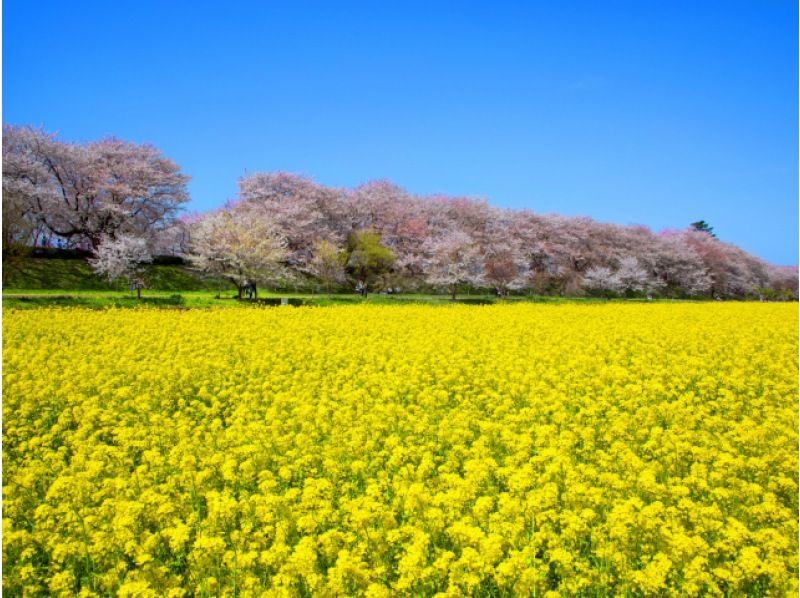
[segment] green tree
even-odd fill
[[[695,230],[699,231],[704,232],[715,238],[717,237],[713,232],[713,228],[704,220],[693,222],[690,226]]]
[[[313,251],[313,256],[310,262],[309,267],[310,272],[325,283],[328,294],[330,295],[333,283],[343,282],[345,277],[345,269],[346,261],[348,257],[346,251],[340,249],[332,243],[323,239],[315,241]]]
[[[396,260],[391,250],[380,243],[381,239],[380,235],[376,233],[362,230],[353,232],[348,236],[346,249],[347,253],[346,271],[363,297],[367,296],[368,290],[378,277],[391,271]]]

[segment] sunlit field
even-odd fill
[[[216,310],[74,309],[5,310],[3,321],[3,590],[6,595],[232,596],[289,595],[445,596],[780,595],[798,592],[797,304],[697,304],[281,307]]]

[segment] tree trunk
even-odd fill
[[[452,301],[454,301],[456,300],[457,290],[457,286],[455,285],[453,285],[451,291],[452,291],[451,296]]]
[[[253,283],[253,295],[254,299],[257,299],[258,297],[257,284],[255,283]]]
[[[238,298],[240,301],[243,297],[243,286],[239,285],[237,285],[238,289]]]
[[[137,290],[137,299],[140,300],[141,298],[141,288],[138,284],[136,288]]]

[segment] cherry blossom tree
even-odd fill
[[[521,270],[524,281],[524,286],[537,294],[555,292],[561,283],[561,275],[564,264],[564,260],[559,261],[555,245],[547,219],[524,210],[511,213],[510,234],[515,240],[520,258]]]
[[[798,268],[795,266],[771,266],[768,268],[769,284],[769,289],[779,298],[798,299]]]
[[[7,134],[4,129],[2,148],[3,152],[2,203],[2,244],[3,278],[4,284],[12,273],[23,269],[28,245],[35,244],[42,236],[43,228],[37,217],[35,199],[37,190],[45,190],[48,179],[48,173],[42,164],[36,162],[26,150],[26,135]]]
[[[424,264],[425,277],[427,282],[434,287],[449,289],[452,300],[456,299],[458,286],[466,284],[477,286],[483,283],[483,256],[475,242],[466,232],[454,230],[439,238],[430,240],[426,245],[426,252],[427,257]]]
[[[27,163],[24,153],[17,150],[14,146],[14,139],[3,136],[3,167],[4,171],[2,193],[2,243],[3,281],[5,282],[12,271],[19,270],[22,266],[27,245],[33,241],[37,231],[37,223],[33,211],[34,206],[30,199],[31,191],[38,181],[46,178],[43,169],[38,171]],[[27,178],[18,174],[22,172],[27,172]]]
[[[105,275],[110,282],[120,279],[125,279],[137,289],[137,298],[141,299],[141,290],[144,285],[142,265],[152,261],[152,253],[145,238],[126,235],[120,235],[115,238],[108,236],[102,237],[100,244],[94,251],[94,257],[89,259],[89,264],[96,273]]]
[[[495,287],[498,296],[502,297],[506,297],[510,289],[521,287],[520,270],[519,258],[511,249],[503,248],[495,250],[484,258],[484,275],[487,282]]]
[[[371,230],[382,236],[382,241],[388,245],[393,239],[398,222],[398,214],[403,212],[410,199],[409,194],[399,186],[387,180],[377,180],[368,182],[353,189],[347,194],[346,200],[352,228],[362,230]]]
[[[164,255],[182,257],[186,255],[189,250],[191,222],[199,220],[197,216],[178,218],[168,226],[158,231],[153,234],[153,251],[155,255]]]
[[[181,173],[179,167],[151,145],[130,143],[111,138],[85,144],[67,143],[58,140],[55,136],[33,128],[6,125],[3,129],[3,188],[24,199],[30,210],[31,216],[49,232],[73,244],[87,244],[96,250],[103,239],[120,235],[135,235],[144,236],[169,224],[188,197],[186,186],[189,178]]]
[[[697,253],[702,260],[709,274],[711,296],[717,298],[742,298],[750,294],[754,294],[758,288],[765,286],[768,280],[767,264],[761,260],[748,254],[736,246],[721,241],[706,232],[691,229],[682,233],[683,238],[688,246]]]
[[[654,268],[658,276],[663,282],[668,293],[675,296],[696,296],[705,294],[710,290],[711,280],[707,269],[702,259],[687,243],[681,231],[668,231],[663,231],[655,238],[654,263]]]
[[[595,266],[588,269],[583,275],[582,284],[583,288],[606,295],[610,295],[619,291],[621,287],[619,279],[611,269],[603,266]]]
[[[192,225],[189,261],[202,271],[224,278],[236,285],[240,300],[246,287],[251,284],[257,292],[256,283],[268,284],[285,279],[289,274],[286,267],[286,260],[288,255],[286,239],[278,227],[262,209],[240,209],[224,210],[211,214]]]
[[[661,287],[662,283],[655,278],[644,268],[636,257],[628,256],[620,259],[620,264],[614,276],[618,282],[618,290],[623,293],[633,294],[638,293],[655,291]]]
[[[239,200],[228,207],[245,206],[257,206],[262,214],[268,214],[272,224],[280,230],[286,239],[287,265],[299,272],[309,273],[309,263],[312,258],[314,243],[319,239],[325,239],[337,244],[343,243],[351,228],[348,223],[342,221],[343,191],[323,186],[305,177],[287,173],[273,173],[258,173],[242,178],[239,183]]]
[[[390,249],[395,257],[395,262],[392,274],[392,278],[402,278],[409,283],[421,281],[424,277],[423,271],[425,258],[423,244],[436,233],[429,226],[428,208],[431,203],[414,196],[389,181],[380,180],[368,182],[353,189],[346,193],[344,205],[348,215],[345,219],[350,225],[352,230],[370,230],[380,235],[382,245]]]

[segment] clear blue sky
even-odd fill
[[[681,227],[699,218],[711,222],[719,236],[775,263],[798,263],[797,4],[794,0],[530,2],[313,2],[53,1],[5,0],[3,7],[3,122],[41,126],[69,140],[88,140],[108,135],[157,145],[191,176],[192,210],[216,207],[235,194],[237,178],[248,172],[283,170],[305,174],[329,185],[352,186],[373,178],[389,178],[413,192],[481,196],[495,204],[660,228]]]

